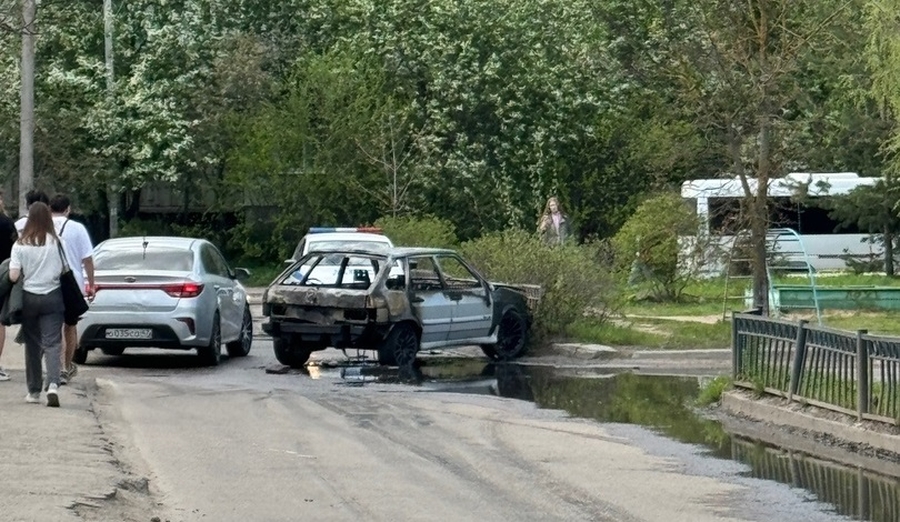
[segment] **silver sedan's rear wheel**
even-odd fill
[[[73,361],[77,364],[85,364],[88,356],[88,349],[84,347],[79,347],[74,351]]]
[[[219,364],[221,360],[222,350],[222,340],[221,335],[220,314],[216,312],[213,318],[213,325],[209,343],[207,346],[198,349],[198,356],[203,364],[209,366],[215,366]]]
[[[244,310],[240,334],[238,339],[226,345],[229,357],[243,357],[248,355],[252,346],[253,336],[252,316],[248,305]]]

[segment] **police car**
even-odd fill
[[[286,265],[292,264],[306,254],[312,251],[337,250],[345,249],[351,246],[356,246],[367,249],[388,250],[394,246],[390,239],[384,235],[382,229],[373,227],[312,227],[300,241],[290,259],[285,260]]]
[[[386,252],[394,246],[390,239],[384,235],[382,229],[371,227],[313,227],[300,241],[290,259],[285,260],[285,265],[290,265],[310,252],[335,251],[351,249],[379,252]],[[314,267],[302,265],[292,275],[294,279],[300,279],[311,270],[310,281],[320,284],[336,284],[335,280],[340,270],[340,262],[337,258],[332,260],[328,256]],[[361,270],[368,272],[372,269],[365,260],[361,258],[350,260],[351,270],[345,270],[345,277],[350,277]]]

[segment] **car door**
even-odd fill
[[[434,259],[430,256],[409,257],[407,262],[409,278],[409,297],[414,316],[419,318],[422,328],[421,343],[439,343],[447,340],[451,326],[455,302],[449,299],[445,291]]]
[[[243,307],[239,312],[235,302],[235,280],[231,276],[227,263],[215,247],[210,244],[204,243],[201,247],[201,260],[205,273],[205,277],[211,285],[216,294],[220,316],[221,334],[224,341],[231,341],[239,335],[240,325],[240,320],[235,317],[242,317]],[[242,293],[238,292],[238,300]],[[215,311],[211,310],[210,315]]]
[[[487,287],[481,278],[472,271],[457,255],[445,254],[437,256],[438,265],[443,278],[447,295],[455,304],[448,340],[455,341],[488,337],[491,329],[493,308]]]
[[[227,294],[230,298],[229,307],[230,311],[227,316],[223,313],[223,322],[228,324],[228,329],[231,333],[224,339],[229,340],[234,340],[240,338],[243,321],[243,316],[247,301],[246,292],[244,288],[237,279],[233,270],[226,260],[223,254],[213,245],[213,256],[216,261],[219,273],[225,274],[226,283],[229,288]]]

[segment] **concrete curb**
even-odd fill
[[[783,406],[752,399],[737,391],[722,393],[721,406],[730,413],[747,417],[754,420],[792,428],[831,437],[848,443],[867,446],[880,451],[896,454],[900,451],[900,435],[896,435],[867,429],[853,419],[847,418],[851,423],[824,418],[796,409],[800,405]]]
[[[618,350],[608,346],[596,344],[562,343],[555,343],[551,345],[552,353],[576,358],[589,360],[614,357],[619,353]]]

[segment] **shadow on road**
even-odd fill
[[[214,368],[202,364],[195,351],[142,351],[126,352],[119,356],[107,355],[95,350],[90,353],[84,366],[142,369],[177,369]],[[226,365],[230,362],[228,356],[223,356],[220,365]]]

